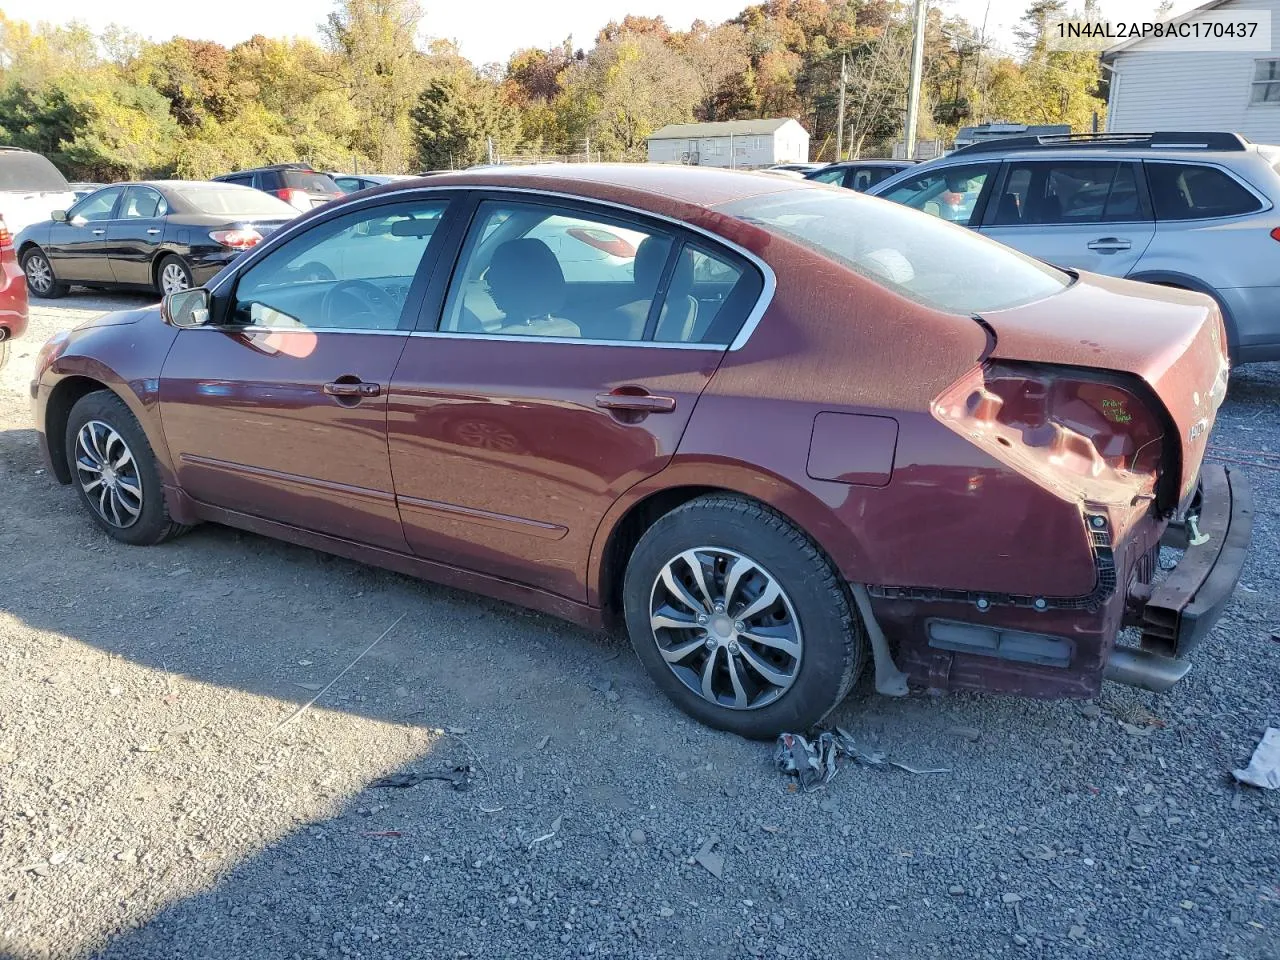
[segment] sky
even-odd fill
[[[426,13],[423,34],[456,40],[464,55],[476,63],[505,62],[512,51],[525,47],[548,47],[571,35],[577,47],[589,47],[599,29],[612,20],[619,20],[627,13],[649,16],[661,15],[676,29],[686,29],[695,18],[714,23],[731,18],[747,6],[750,0],[553,0],[541,3],[533,0],[421,0]],[[269,36],[316,36],[316,27],[333,7],[331,0],[222,0],[198,4],[189,0],[127,0],[119,5],[95,0],[0,0],[0,9],[8,17],[32,21],[62,22],[78,18],[96,30],[114,22],[156,41],[178,36],[216,41],[228,46],[260,33]],[[987,14],[987,32],[996,47],[1013,49],[1012,30],[1029,0],[932,0],[949,14],[965,17],[977,27]],[[1104,13],[1111,19],[1151,19],[1158,0],[1101,0]],[[1196,0],[1176,0],[1174,13],[1195,7]]]

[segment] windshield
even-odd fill
[[[170,189],[201,213],[222,215],[241,218],[255,217],[290,218],[296,216],[298,211],[288,204],[268,194],[251,188],[232,185],[223,186],[204,185]]]
[[[0,190],[7,191],[40,192],[69,192],[69,185],[65,178],[49,160],[38,154],[21,151],[0,151]]]
[[[718,209],[796,241],[902,295],[936,309],[966,315],[1005,308],[1056,294],[1071,283],[1070,275],[970,231],[906,207],[850,192],[815,189],[769,194],[732,202]]]

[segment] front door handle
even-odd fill
[[[92,230],[92,235],[99,236],[104,235],[107,231],[104,229],[96,229]]]
[[[629,411],[643,413],[672,413],[676,407],[676,401],[673,397],[653,395],[646,392],[631,392],[613,391],[609,393],[596,394],[595,403],[597,407],[613,411]]]
[[[368,398],[380,396],[380,385],[376,383],[368,383],[357,381],[340,381],[324,383],[322,390],[327,395],[340,398]]]
[[[1130,240],[1113,237],[1106,237],[1094,240],[1088,243],[1087,247],[1091,250],[1104,253],[1112,253],[1132,248]]]
[[[162,231],[157,228],[150,228],[145,231],[149,235],[159,235]]]

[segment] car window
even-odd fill
[[[834,168],[836,169],[822,170],[812,175],[809,179],[819,182],[826,183],[842,183],[844,178],[845,172],[845,168]]]
[[[738,200],[717,209],[789,238],[899,294],[940,310],[964,315],[999,309],[1051,296],[1070,285],[1070,275],[967,229],[962,229],[904,207],[849,191],[837,195],[816,191],[790,191]]]
[[[682,343],[728,344],[732,341],[759,296],[760,284],[756,271],[734,262],[725,254],[715,252],[698,243],[686,243],[680,251],[670,277],[667,295],[657,322],[653,339],[659,342]]]
[[[992,223],[1001,226],[1024,224],[1060,224],[1129,221],[1143,218],[1139,202],[1135,167],[1134,163],[1122,162],[1061,161],[1012,164],[999,198]]]
[[[969,225],[984,185],[994,170],[994,164],[976,164],[963,166],[954,166],[926,173],[910,178],[883,194],[885,198],[953,223]]]
[[[299,215],[297,210],[277,198],[258,190],[237,185],[217,183],[213,184],[187,185],[168,188],[201,213],[243,218],[260,218],[289,219]]]
[[[898,172],[898,170],[890,167],[877,166],[853,167],[847,186],[854,190],[862,193]]]
[[[235,175],[229,175],[218,178],[219,182],[224,182],[248,186],[252,184],[253,178],[253,174],[237,174]]]
[[[47,158],[39,154],[16,150],[12,151],[0,151],[0,191],[45,192],[66,192],[71,189],[65,178]]]
[[[1257,211],[1263,206],[1256,197],[1228,174],[1216,168],[1194,164],[1161,163],[1147,162],[1146,168],[1153,206],[1158,220],[1189,220],[1240,215]]]
[[[400,328],[410,285],[435,237],[447,204],[444,200],[424,200],[365,209],[315,225],[256,262],[241,275],[235,289],[232,318],[235,323],[291,329],[393,330]]]
[[[339,188],[346,193],[354,192],[363,188],[363,183],[358,179],[351,177],[338,177],[333,180]]]
[[[68,220],[80,220],[92,222],[110,219],[117,200],[124,191],[118,186],[97,191],[75,205],[68,212]]]
[[[441,329],[445,332],[620,341],[642,340],[660,282],[666,270],[673,240],[668,234],[602,214],[598,216],[541,204],[512,204],[493,201],[481,204],[466,242],[446,304]]]
[[[289,169],[280,172],[286,187],[296,189],[304,190],[311,193],[326,194],[334,194],[340,192],[335,183],[328,175],[309,171]]]
[[[163,196],[157,191],[151,188],[143,187],[131,187],[127,192],[118,216],[119,219],[157,218],[166,215],[168,211],[168,205]]]

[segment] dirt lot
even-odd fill
[[[25,391],[36,349],[51,332],[99,312],[142,303],[136,296],[79,296],[39,307],[0,387],[0,957],[332,958],[481,957],[982,957],[1280,957],[1280,797],[1232,783],[1266,726],[1280,723],[1280,368],[1240,370],[1215,435],[1215,456],[1247,462],[1258,504],[1252,561],[1232,607],[1185,682],[1163,697],[1109,685],[1097,703],[1048,703],[978,696],[875,698],[864,681],[838,713],[836,721],[894,758],[951,772],[932,775],[851,766],[823,793],[793,796],[771,766],[771,750],[687,723],[650,685],[628,647],[538,615],[214,526],[157,549],[124,548],[99,533],[39,463]],[[475,766],[469,792],[432,779],[406,789],[371,787],[377,777]],[[402,615],[398,626],[300,718],[279,726]],[[711,841],[724,862],[719,878],[693,857]]]

